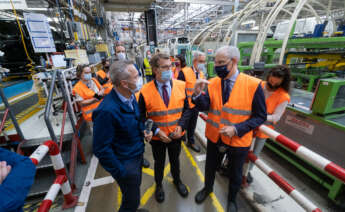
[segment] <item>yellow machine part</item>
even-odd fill
[[[308,64],[306,64],[306,68],[310,68],[311,67],[315,68],[322,67],[327,67],[329,71],[334,71],[338,69],[340,67],[345,66],[340,64],[345,64],[345,59],[341,54],[333,53],[329,54],[325,53],[321,53],[319,54],[288,54],[287,58],[286,59],[286,64],[291,64],[291,60],[294,58],[306,59],[310,60],[317,59],[318,61],[314,63]]]
[[[45,105],[47,101],[47,97],[45,93],[44,89],[41,82],[37,78],[33,77],[34,87],[37,93],[38,97],[38,104],[41,105]]]

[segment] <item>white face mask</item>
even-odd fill
[[[198,70],[203,72],[204,74],[206,72],[206,68],[205,64],[204,64],[201,63],[197,65],[197,68]]]
[[[117,54],[117,58],[120,60],[125,60],[126,58],[126,57],[125,53],[121,53],[123,52]]]
[[[139,78],[136,82],[136,88],[134,89],[127,88],[132,92],[130,93],[134,94],[140,91],[142,87],[143,83],[142,79],[140,76]]]

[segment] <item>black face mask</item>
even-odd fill
[[[267,85],[270,89],[275,90],[279,88],[281,86],[279,85],[274,86],[269,82],[267,82]]]
[[[105,71],[109,70],[109,66],[104,66]]]
[[[215,71],[219,78],[220,77],[222,79],[226,78],[230,71],[230,70],[227,69],[228,64],[220,66],[215,66],[214,71],[215,69]],[[232,70],[232,67],[231,68]]]

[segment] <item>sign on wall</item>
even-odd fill
[[[55,46],[54,42],[49,23],[46,16],[42,14],[32,13],[24,13],[24,17],[26,26],[29,32],[32,45],[34,49],[35,53],[54,52],[56,52]]]
[[[26,9],[28,8],[25,0],[12,0],[12,2],[14,5],[15,9]],[[10,0],[0,0],[0,10],[11,10],[13,9],[11,4]]]

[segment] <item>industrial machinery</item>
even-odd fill
[[[345,135],[345,79],[341,78],[333,78],[329,79],[321,79],[314,93],[298,89],[293,89],[291,93],[291,101],[285,113],[277,125],[277,130],[292,139],[296,140],[306,147],[333,161],[343,167],[345,166],[345,160],[344,151],[345,145],[344,141]],[[328,192],[328,197],[338,205],[345,208],[345,187],[343,183],[328,174],[317,167],[313,166],[299,157],[295,156],[291,151],[279,144],[274,142],[267,142],[265,146],[292,164],[324,187]]]

